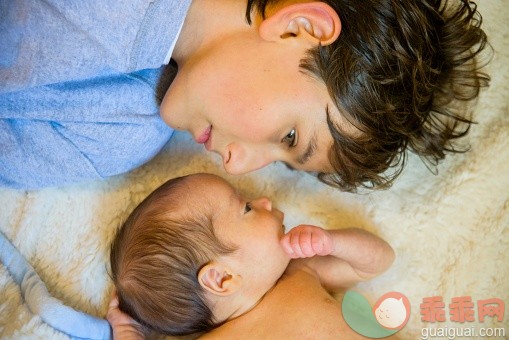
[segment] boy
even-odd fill
[[[152,193],[134,210],[118,233],[112,245],[111,260],[112,276],[118,296],[118,308],[114,299],[107,317],[113,326],[114,337],[121,338],[126,336],[143,337],[142,328],[168,334],[179,335],[205,332],[204,338],[293,338],[301,338],[312,330],[314,338],[354,339],[358,336],[343,321],[339,302],[330,295],[363,280],[369,279],[386,270],[393,263],[394,251],[385,241],[361,229],[324,230],[318,227],[301,225],[284,234],[283,213],[275,208],[267,198],[247,201],[222,178],[208,174],[196,174],[168,181]],[[139,324],[131,320],[119,310],[131,315]]]
[[[481,65],[477,56],[485,47],[486,39],[475,4],[467,0],[443,1],[328,0],[323,2],[250,0],[246,2],[234,0],[140,0],[123,3],[97,0],[71,4],[62,0],[2,3],[0,70],[0,185],[19,188],[33,188],[107,177],[128,171],[148,161],[165,145],[173,132],[162,121],[174,128],[188,131],[209,150],[221,154],[226,172],[240,174],[255,170],[275,161],[282,161],[292,168],[316,174],[321,181],[353,192],[358,186],[387,187],[401,171],[408,147],[434,165],[449,152],[459,151],[452,142],[467,133],[471,122],[469,112],[454,105],[459,101],[468,101],[477,97],[480,87],[487,85],[488,77],[477,70]],[[170,57],[174,61],[169,79],[159,81],[161,65],[169,63]],[[178,72],[164,98],[159,116],[158,102],[172,78],[178,66]]]

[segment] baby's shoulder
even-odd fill
[[[297,292],[298,292],[302,302],[305,295],[312,299],[318,296],[325,296],[330,295],[323,286],[317,273],[312,266],[307,266],[305,262],[300,263],[296,261],[288,266],[286,270],[278,281],[272,292],[275,296],[282,296],[283,300],[287,296],[291,296]]]
[[[318,274],[314,268],[313,263],[314,258],[306,258],[302,259],[291,260],[281,278],[287,277],[287,278],[295,276],[309,276],[309,280],[313,278],[316,280],[320,280]]]

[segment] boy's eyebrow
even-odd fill
[[[299,155],[297,158],[297,163],[302,165],[306,163],[314,154],[317,148],[317,136],[316,131],[315,131],[310,139],[308,144],[303,154]]]

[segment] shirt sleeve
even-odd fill
[[[78,1],[56,0],[0,0],[0,151],[0,186],[24,189],[33,189],[103,178],[127,172],[145,163],[157,154],[169,139],[173,131],[159,118],[159,101],[163,96],[157,93],[161,85],[161,72],[175,65],[162,66],[188,10],[190,0]]]
[[[48,84],[85,79],[119,73],[129,73],[137,70],[158,68],[162,66],[169,49],[177,37],[191,1],[157,0],[109,1],[96,0],[80,1],[52,0],[38,1],[18,0],[20,1],[0,0],[0,39],[2,47],[0,51],[0,92],[9,92]]]

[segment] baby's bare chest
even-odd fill
[[[325,291],[318,281],[313,278],[305,277],[297,277],[289,280],[281,282],[279,287],[276,287],[273,298],[273,304],[274,308],[267,312],[267,318],[274,329],[280,329],[283,333],[299,335],[305,338],[310,334],[310,329],[316,337],[316,331],[323,336],[336,333],[343,330],[344,323],[341,311],[341,306],[340,301]],[[300,282],[294,282],[296,278]]]
[[[225,324],[217,335],[227,336],[232,339],[338,339],[343,338],[351,332],[350,328],[344,322],[339,301],[326,292],[315,278],[304,275],[288,278],[279,282],[277,286],[271,291],[261,303],[250,312],[241,318]]]

